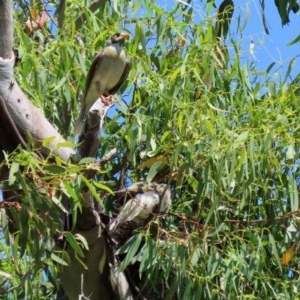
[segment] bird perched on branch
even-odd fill
[[[125,40],[130,37],[128,33],[117,33],[110,37],[102,51],[96,56],[92,63],[87,76],[85,90],[80,113],[75,125],[75,133],[80,134],[83,128],[85,119],[90,109],[99,97],[104,104],[109,104],[111,100],[111,95],[115,94],[127,78],[130,71],[130,64],[126,57],[123,47]]]
[[[171,191],[169,187],[165,184],[158,184],[154,183],[148,184],[141,182],[139,182],[134,184],[126,190],[127,194],[133,196],[125,205],[121,210],[119,214],[113,222],[109,226],[109,232],[114,232],[117,228],[120,225],[130,221],[137,225],[142,225],[152,215],[159,213],[167,213],[170,207],[171,203]]]

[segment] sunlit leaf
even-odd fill
[[[84,256],[80,245],[76,238],[72,233],[68,232],[64,232],[64,236],[66,237],[66,240],[70,245],[75,252],[79,257],[83,257]]]
[[[292,259],[294,255],[295,250],[295,246],[293,246],[287,250],[282,256],[281,260],[281,264],[284,266],[287,266],[290,262]]]
[[[162,161],[156,161],[158,162],[154,162],[152,166],[150,167],[147,177],[147,182],[151,182],[153,178],[157,175],[162,166],[164,165]]]
[[[57,255],[53,252],[51,254],[51,259],[57,263],[61,265],[67,266],[68,264],[64,259]]]
[[[139,169],[151,168],[152,165],[157,162],[163,160],[163,155],[159,155],[157,156],[151,157],[136,167]]]
[[[11,167],[10,165],[9,181],[9,185],[13,185],[14,184],[16,180],[16,176],[15,173],[18,172],[19,168],[19,163],[17,162],[12,162]]]

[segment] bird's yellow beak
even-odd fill
[[[126,33],[121,33],[120,36],[120,38],[124,40],[129,38],[130,36],[130,34]]]

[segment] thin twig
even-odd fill
[[[292,217],[296,214],[299,214],[300,212],[300,207],[298,210],[290,212],[286,214],[276,218],[272,219],[268,219],[250,220],[234,220],[236,219],[230,220],[224,220],[224,222],[229,223],[243,224],[247,223],[247,224],[251,223],[252,224],[259,223],[263,223],[276,222],[284,220]]]

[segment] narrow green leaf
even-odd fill
[[[294,147],[294,145],[289,145],[286,152],[286,159],[290,160],[294,159],[296,153]]]
[[[83,176],[79,176],[81,177],[81,179],[88,188],[89,190],[92,194],[95,199],[101,203],[101,199],[96,189],[95,190],[95,186],[87,179]]]
[[[299,208],[299,203],[298,188],[296,180],[291,176],[289,181],[289,194],[291,206],[291,211],[297,211]]]
[[[95,162],[95,158],[93,157],[86,157],[82,159],[81,159],[78,164],[80,165],[81,164],[88,164],[93,163]]]
[[[65,172],[65,168],[57,165],[47,165],[49,166],[45,166],[44,169],[50,173],[54,175],[57,174],[57,175],[59,174],[63,174]]]
[[[191,265],[191,266],[195,266],[198,262],[201,256],[201,252],[200,248],[196,248],[193,253],[190,261]]]
[[[284,82],[289,81],[291,73],[291,70],[292,72],[294,65],[295,67],[296,59],[294,58],[290,60],[287,71],[286,72],[285,77],[283,81]]]
[[[18,172],[19,168],[19,163],[15,161],[11,163],[9,175],[9,185],[11,185],[15,183],[16,179],[16,172]]]
[[[266,71],[268,74],[271,70],[276,64],[275,62],[272,62],[268,67]]]
[[[162,161],[158,161],[156,162],[150,167],[146,180],[147,182],[151,182],[153,179],[159,172],[161,168],[164,164],[164,162]]]
[[[119,269],[120,267],[120,271],[124,271],[127,266],[129,265],[136,254],[140,246],[142,239],[142,235],[140,232],[139,234],[132,236],[121,248],[117,250],[116,254],[122,254],[126,253],[126,257],[124,259],[121,263]]]
[[[287,44],[289,46],[291,46],[295,44],[300,42],[300,33],[296,38]]]
[[[58,256],[53,252],[51,252],[51,258],[52,260],[60,265],[68,266],[68,264],[64,259],[59,256]]]
[[[282,271],[282,267],[281,262],[277,249],[275,240],[272,234],[270,232],[269,234],[269,241],[271,245],[272,250],[272,254],[273,254],[277,263],[278,268],[279,267],[281,273]]]
[[[66,195],[69,197],[71,197],[74,201],[75,202],[79,202],[79,200],[78,196],[79,196],[74,189],[70,184],[68,181],[62,181],[64,182],[60,182],[60,186],[62,190],[65,194]]]
[[[86,250],[89,250],[89,247],[87,242],[85,238],[80,234],[74,234],[75,239],[81,243]]]
[[[74,251],[79,257],[83,257],[84,256],[81,248],[78,242],[74,236],[71,232],[64,232],[64,236],[66,237],[66,241],[69,243],[71,247]]]
[[[100,182],[96,181],[92,181],[95,186],[100,189],[104,191],[108,191],[106,192],[111,193],[113,192],[110,187]]]

